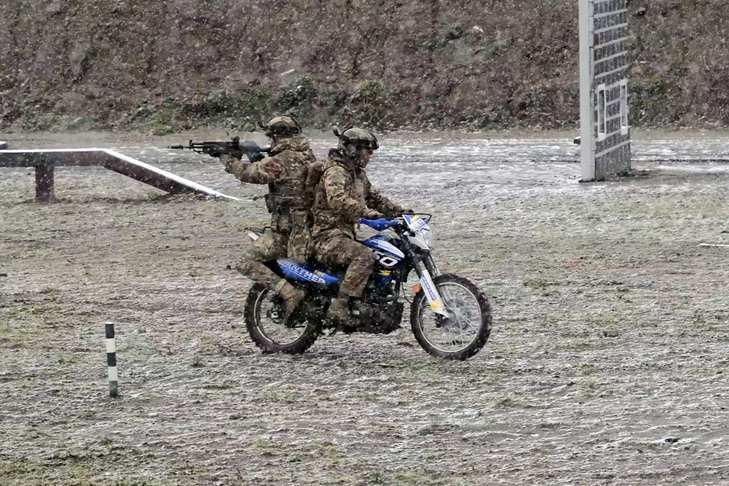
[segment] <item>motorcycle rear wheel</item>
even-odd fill
[[[443,274],[434,278],[435,285],[444,301],[444,306],[450,317],[445,317],[435,313],[431,309],[423,291],[417,293],[411,304],[411,328],[418,342],[425,351],[436,357],[451,360],[465,360],[479,352],[487,342],[491,331],[492,320],[490,304],[487,297],[477,286],[467,279],[453,274]]]
[[[285,323],[282,316],[283,309],[274,293],[268,288],[260,284],[254,284],[249,291],[245,306],[244,317],[248,333],[255,344],[264,353],[273,353],[300,354],[306,351],[316,340],[319,335],[319,325],[301,315],[293,314],[291,323]]]

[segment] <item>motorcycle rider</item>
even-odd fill
[[[271,213],[271,224],[257,240],[245,248],[242,257],[236,266],[237,270],[254,281],[265,285],[274,290],[284,301],[284,318],[288,319],[305,295],[305,291],[280,278],[263,263],[286,257],[305,262],[308,255],[311,229],[309,211],[311,201],[306,199],[305,188],[308,166],[316,160],[306,138],[301,135],[301,129],[297,121],[291,116],[275,116],[265,126],[265,134],[272,139],[270,155],[257,162],[249,163],[232,156],[220,157],[226,170],[243,182],[257,184],[268,184],[269,190],[265,197],[267,210]]]
[[[371,250],[355,240],[355,225],[360,218],[396,217],[404,212],[403,208],[389,200],[372,187],[368,179],[365,169],[378,145],[376,137],[368,130],[352,127],[340,133],[338,129],[333,130],[339,139],[338,148],[330,150],[327,161],[314,192],[312,241],[313,255],[325,265],[347,267],[336,298],[332,300],[329,310],[329,318],[345,327],[349,325],[349,308],[351,299],[361,298],[366,284],[373,270],[375,260]]]

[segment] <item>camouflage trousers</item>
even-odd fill
[[[339,294],[351,297],[361,297],[367,282],[373,270],[375,260],[372,251],[362,244],[354,240],[342,232],[336,231],[329,231],[316,236],[313,241],[313,252],[316,259],[327,266],[348,267],[339,290]]]
[[[244,248],[242,257],[235,268],[242,274],[257,283],[263,284],[272,288],[282,279],[263,263],[287,256],[287,249],[289,236],[288,233],[275,232],[270,228],[266,228],[264,232],[257,240],[253,241]]]
[[[306,262],[310,254],[311,236],[308,211],[303,211],[293,210],[289,215],[289,235],[287,245],[287,253],[288,257],[300,262]]]
[[[308,221],[308,211],[293,211],[289,213],[276,213],[272,215],[271,227],[267,227],[259,238],[244,248],[242,256],[236,267],[239,272],[255,282],[272,287],[281,282],[280,278],[263,263],[287,257],[300,262],[306,262],[310,252],[311,236]]]

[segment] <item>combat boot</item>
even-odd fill
[[[284,280],[276,286],[276,292],[284,301],[284,320],[287,321],[291,316],[298,305],[302,301],[306,294],[305,290],[296,287],[290,283]]]
[[[346,328],[352,326],[351,318],[349,308],[349,298],[345,296],[346,297],[338,297],[332,300],[328,310],[328,317],[339,326]]]

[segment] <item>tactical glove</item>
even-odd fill
[[[383,214],[373,209],[367,208],[364,210],[363,217],[365,219],[377,219],[382,218],[385,216]]]
[[[236,160],[235,158],[228,154],[222,154],[219,158],[220,162],[222,163],[225,168],[226,172],[230,173],[231,171],[230,166],[232,162]]]

